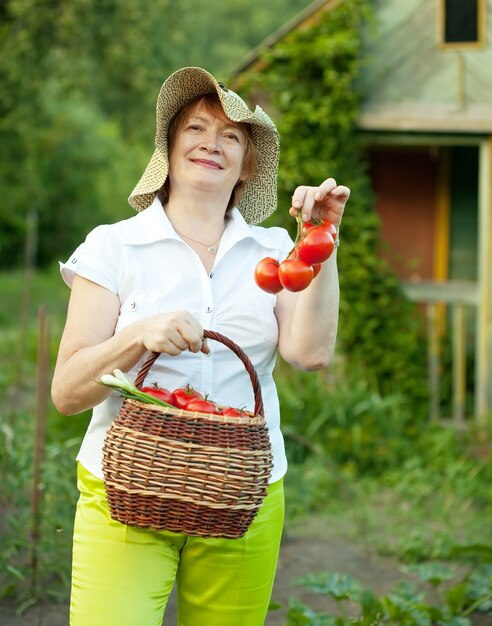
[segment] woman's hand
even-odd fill
[[[167,314],[160,314],[145,318],[138,322],[142,327],[142,341],[146,349],[150,351],[164,353],[175,357],[186,350],[196,353],[200,351],[209,354],[209,348],[204,336],[203,329],[197,319],[186,311],[175,311]]]
[[[333,178],[328,178],[317,187],[307,186],[300,186],[296,188],[292,197],[292,205],[289,212],[293,217],[297,217],[299,211],[302,211],[302,218],[304,222],[308,221],[313,218],[325,218],[329,220],[338,228],[340,224],[343,214],[345,205],[348,200],[350,195],[350,191],[346,186],[338,185]]]
[[[61,342],[52,383],[52,399],[59,412],[70,415],[86,410],[101,402],[111,393],[110,389],[97,383],[103,374],[108,374],[117,368],[127,372],[137,364],[147,350],[177,355],[186,350],[209,353],[207,342],[203,340],[203,330],[199,322],[187,311],[179,311],[156,315],[136,321],[114,333],[120,309],[119,297],[102,286],[76,275],[73,282],[67,318]]]

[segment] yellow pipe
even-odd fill
[[[435,217],[433,273],[434,280],[441,281],[447,280],[449,275],[450,213],[450,188],[449,172],[450,154],[448,148],[439,148],[439,154],[437,178],[436,211]],[[438,333],[441,338],[444,335],[446,327],[446,309],[444,303],[437,306],[436,313],[437,317],[436,321]]]
[[[488,414],[492,409],[492,402],[490,389],[492,374],[490,370],[491,306],[491,289],[492,273],[491,269],[492,255],[491,248],[492,242],[492,138],[491,136],[480,145],[479,180],[479,230],[478,286],[479,294],[477,311],[476,358],[475,413],[478,423],[485,423]]]

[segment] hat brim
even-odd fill
[[[245,183],[242,195],[237,206],[248,223],[256,224],[264,220],[275,210],[277,201],[277,177],[279,157],[279,137],[274,123],[258,105],[253,112],[238,95],[221,84],[208,72],[202,68],[190,67],[176,71],[163,83],[158,97],[156,109],[156,148],[152,157],[143,174],[128,199],[131,206],[138,211],[145,209],[151,204],[156,194],[160,190],[167,178],[169,169],[168,150],[168,131],[170,123],[178,111],[189,102],[202,95],[209,93],[217,93],[225,114],[231,121],[250,124],[257,158],[257,174]]]

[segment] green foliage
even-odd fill
[[[0,492],[0,598],[15,601],[21,613],[39,599],[66,600],[69,587],[71,542],[74,510],[77,495],[74,459],[87,423],[87,413],[71,418],[60,416],[46,397],[47,417],[46,445],[42,445],[41,489],[42,499],[37,517],[33,516],[34,466],[38,331],[37,312],[41,305],[46,311],[50,335],[50,372],[53,367],[66,308],[68,289],[60,278],[58,269],[54,267],[53,271],[33,274],[31,282],[20,272],[3,273],[0,277],[4,302],[1,313],[0,360],[11,366],[2,369],[0,376],[0,481],[2,485]],[[19,326],[19,311],[25,306],[25,328]],[[26,289],[30,297],[22,297]]]
[[[424,417],[427,404],[425,373],[425,352],[421,321],[415,309],[401,293],[397,279],[377,254],[379,242],[379,223],[374,209],[372,191],[357,123],[360,105],[363,96],[361,75],[363,70],[362,40],[361,31],[371,20],[370,1],[348,0],[327,11],[308,27],[295,29],[262,54],[260,70],[255,66],[237,78],[237,85],[252,99],[266,98],[277,122],[281,138],[281,160],[279,180],[279,209],[269,222],[293,228],[287,212],[293,190],[300,184],[318,184],[329,175],[349,186],[352,192],[342,224],[339,257],[341,296],[339,335],[341,351],[347,355],[350,365],[383,396],[394,390],[411,399],[413,419]]]
[[[0,16],[0,188],[2,195],[0,210],[0,268],[19,267],[23,262],[29,215],[34,215],[40,225],[35,231],[39,243],[35,263],[41,266],[66,258],[94,225],[132,215],[126,199],[140,176],[154,148],[154,110],[157,93],[164,78],[179,67],[196,64],[222,75],[284,20],[307,4],[309,0],[274,0],[267,4],[259,0],[217,0],[213,5],[196,1],[144,0],[75,0],[71,1],[7,0],[2,3]]]
[[[312,454],[329,459],[335,464],[356,475],[379,472],[402,463],[411,454],[412,414],[408,409],[402,397],[397,395],[383,397],[360,378],[347,377],[344,371],[310,373],[294,371],[280,364],[277,370],[277,384],[282,411],[283,431],[286,438],[289,457],[295,463],[302,462]]]
[[[15,429],[9,434],[4,425],[0,433],[0,447],[2,490],[0,502],[3,513],[0,525],[0,598],[14,599],[19,606],[28,605],[35,599],[65,600],[69,589],[70,571],[70,555],[72,537],[74,506],[76,499],[76,484],[74,458],[81,441],[80,437],[69,438],[63,437],[47,443],[42,471],[42,488],[43,498],[37,525],[32,515],[34,424],[31,413],[22,412],[16,414]],[[50,429],[50,439],[56,435],[56,429]]]
[[[383,625],[416,626],[470,626],[469,616],[475,611],[488,611],[492,600],[492,569],[487,566],[472,571],[463,576],[445,564],[430,562],[413,570],[424,583],[430,582],[433,588],[438,591],[438,601],[429,600],[413,583],[401,582],[388,594],[378,599],[371,590],[365,589],[353,577],[324,572],[308,575],[295,582],[315,593],[322,594],[336,601],[337,607],[335,614],[315,612],[306,605],[294,599],[291,600],[286,626],[346,626],[353,625],[366,626]],[[349,604],[353,614],[353,605],[357,606],[357,615],[349,614]],[[444,589],[442,584],[453,579],[453,584]]]
[[[400,490],[412,489],[412,477],[420,472],[433,471],[433,477],[427,485],[428,492],[438,488],[444,472],[451,472],[456,479],[463,472],[463,481],[469,481],[468,471],[476,471],[460,460],[453,464],[462,443],[455,431],[442,429],[416,420],[412,401],[400,393],[383,395],[354,367],[342,357],[334,363],[330,369],[317,372],[305,372],[294,370],[282,361],[278,363],[275,373],[281,408],[283,428],[289,457],[293,464],[302,463],[312,456],[343,469],[344,473],[356,476],[379,475],[383,473],[392,486]],[[409,480],[401,479],[399,470],[405,468]],[[469,443],[476,434],[469,434]],[[488,445],[486,437],[483,445]]]

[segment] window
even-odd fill
[[[484,0],[440,0],[441,4],[441,42],[445,46],[481,45],[483,36]]]

